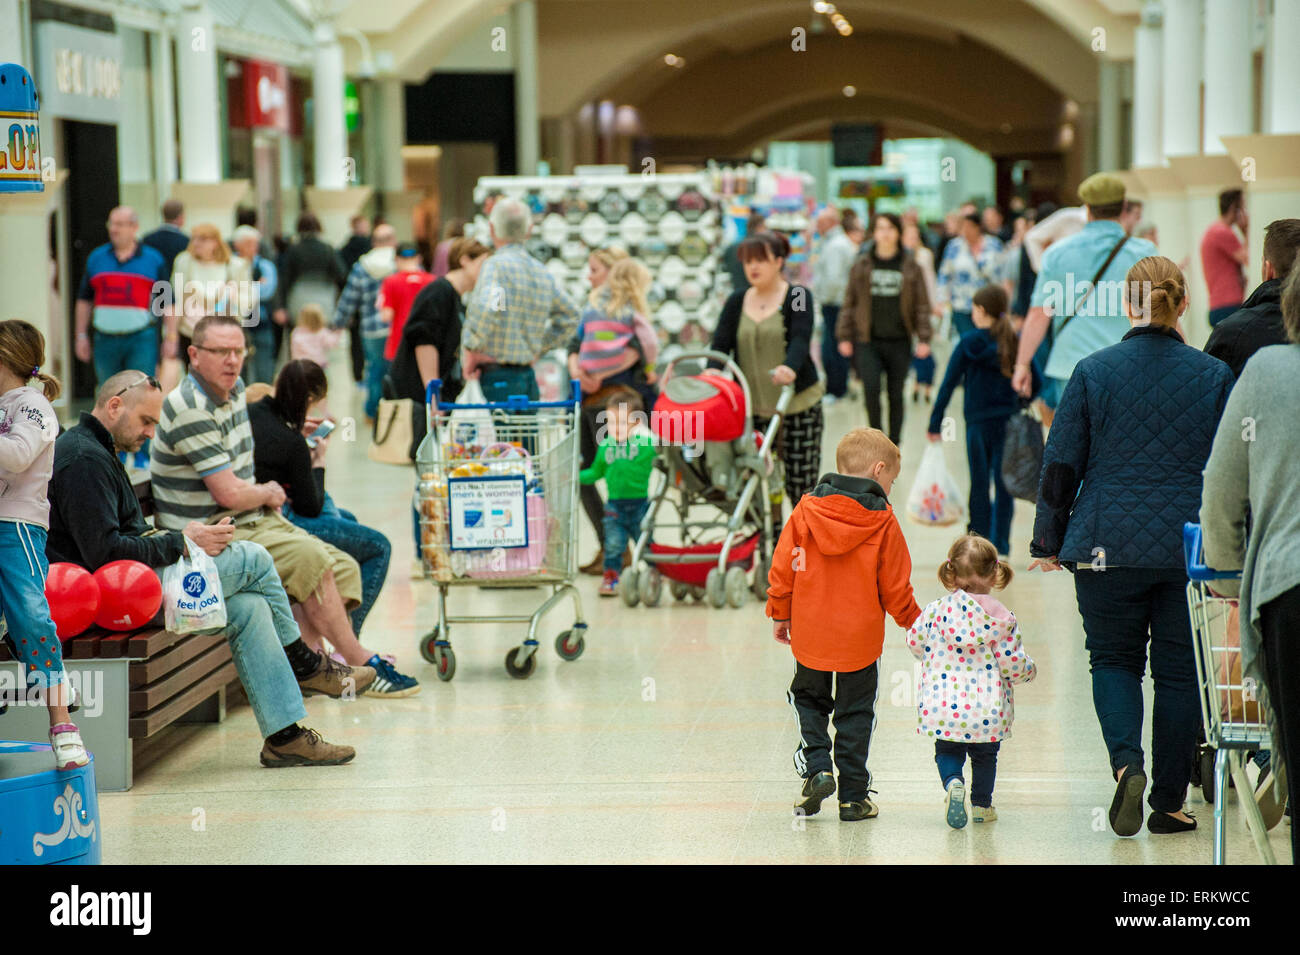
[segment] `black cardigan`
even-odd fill
[[[255,480],[260,483],[276,480],[285,490],[295,513],[308,518],[319,516],[324,505],[324,469],[312,467],[310,449],[304,436],[291,428],[272,395],[248,405],[247,410],[254,441]]]
[[[810,343],[814,325],[815,308],[811,291],[803,286],[791,284],[781,308],[783,316],[787,347],[785,364],[796,372],[795,387],[796,395],[819,381],[817,369],[812,360]],[[711,346],[713,350],[734,356],[746,288],[733,293],[723,306],[713,337]]]

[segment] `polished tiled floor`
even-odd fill
[[[759,603],[720,611],[690,603],[629,610],[616,600],[597,600],[595,577],[580,578],[590,628],[585,656],[573,664],[560,661],[549,644],[572,620],[563,605],[544,622],[538,671],[525,682],[507,676],[502,657],[521,638],[518,628],[475,626],[453,631],[459,670],[453,683],[440,684],[415,647],[436,612],[433,585],[408,579],[410,471],[368,462],[361,443],[333,442],[327,485],[340,502],[389,534],[396,546],[388,583],[363,637],[368,646],[399,654],[399,665],[425,684],[419,697],[391,702],[309,700],[309,723],[330,739],[355,745],[360,755],[347,767],[269,771],[257,765],[260,741],[250,708],[236,705],[222,725],[174,727],[142,754],[132,792],[101,795],[105,863],[449,862],[906,862],[1209,863],[1212,811],[1195,792],[1188,800],[1202,827],[1190,835],[1117,839],[1105,825],[1113,785],[1092,707],[1083,639],[1069,575],[1019,574],[1005,594],[1040,670],[1037,681],[1017,689],[1015,736],[1003,746],[995,798],[1000,821],[959,831],[946,827],[931,745],[915,732],[913,661],[891,621],[887,629],[877,727],[870,754],[881,815],[871,822],[839,823],[834,809],[803,821],[792,819],[794,723],[784,695],[794,667],[788,649],[773,642]],[[942,594],[934,574],[953,535],[904,522],[920,604]],[[917,461],[928,409],[909,405],[903,473],[893,496],[901,504]],[[453,590],[456,611],[533,603],[534,593]],[[857,402],[837,405],[828,413],[827,448],[866,416]],[[359,402],[338,361],[332,370],[334,414],[359,413]],[[1257,861],[1236,811],[1229,820],[1228,861]],[[1013,565],[1024,567],[1032,510],[1017,505]],[[1271,834],[1279,858],[1289,858],[1287,822]],[[948,463],[966,485],[960,450],[951,449]],[[583,523],[581,553],[591,554],[596,538]]]

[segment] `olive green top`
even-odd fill
[[[747,311],[743,311],[737,332],[735,353],[737,363],[748,380],[751,392],[754,414],[765,417],[772,416],[782,389],[772,382],[771,371],[785,362],[787,350],[782,312],[778,310],[760,321],[755,321]],[[820,380],[794,395],[785,413],[790,415],[807,410],[820,401],[824,393],[824,384]]]

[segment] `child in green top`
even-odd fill
[[[644,405],[638,394],[630,389],[615,392],[607,399],[605,410],[597,419],[603,433],[591,467],[580,471],[581,484],[593,484],[602,477],[606,480],[607,496],[603,520],[604,542],[604,572],[599,592],[601,596],[616,596],[624,551],[629,541],[640,536],[641,523],[648,509],[648,485],[655,458],[653,438],[642,424]]]

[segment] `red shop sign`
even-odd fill
[[[286,67],[261,61],[244,61],[243,66],[244,100],[247,124],[250,128],[266,128],[289,132],[289,75]]]

